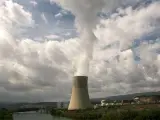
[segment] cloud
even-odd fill
[[[57,18],[62,18],[64,16],[70,15],[68,11],[63,9],[59,11],[60,12],[54,15],[56,19]]]
[[[57,13],[55,16],[55,18],[61,18],[63,16],[62,13]]]
[[[20,5],[16,3],[14,3],[10,0],[9,1],[5,1],[5,2],[2,6],[1,4],[1,9],[2,9],[0,13],[1,15],[2,16],[3,16],[1,20],[1,24],[5,24],[1,27],[6,27],[8,29],[13,31],[11,31],[12,33],[17,31],[14,30],[19,27],[19,28],[24,27],[29,27],[33,25],[33,20],[31,18],[31,14],[27,12],[23,11],[23,6]],[[14,24],[14,27],[11,27],[11,24]]]
[[[57,34],[48,33],[48,41],[43,40],[41,41],[35,41],[30,38],[20,36],[31,27],[35,27],[34,21],[31,13],[25,10],[23,6],[16,3],[10,0],[0,6],[0,47],[0,101],[41,101],[48,101],[69,100],[71,91],[73,73],[72,62],[79,53],[83,50],[83,46],[80,46],[80,39],[78,38],[67,39],[63,41],[56,41]],[[122,8],[115,12],[106,19],[101,20],[101,22],[97,27],[95,34],[98,39],[94,47],[93,59],[91,62],[89,77],[89,90],[91,97],[102,97],[106,96],[139,92],[151,91],[155,91],[159,90],[160,80],[160,55],[156,51],[160,49],[160,43],[159,45],[160,36],[156,36],[156,39],[151,39],[155,43],[149,44],[144,38],[140,45],[133,49],[129,49],[124,51],[120,51],[121,48],[126,48],[131,45],[132,41],[147,35],[150,33],[158,33],[160,17],[158,13],[160,6],[160,2],[155,2],[145,7],[134,9],[132,7]],[[134,53],[134,49],[140,58],[138,62],[134,60]],[[106,49],[102,49],[107,45],[111,45]]]
[[[133,41],[133,40],[143,37],[141,36],[146,36],[147,34],[154,33],[159,29],[159,17],[160,17],[157,11],[159,8],[159,1],[158,3],[156,2],[145,8],[133,10],[132,7],[129,7],[125,9],[119,9],[118,13],[115,13],[111,15],[111,17],[112,19],[105,20],[103,21],[102,19],[102,24],[104,25],[106,29],[100,28],[99,32],[102,30],[102,33],[97,33],[100,34],[98,35],[102,34],[100,39],[101,39],[102,42],[107,36],[108,41],[104,40],[106,42],[113,42],[119,40],[121,40],[121,49],[125,49],[126,47],[131,45]],[[154,15],[152,14],[153,12],[154,14]],[[148,11],[147,13],[145,12]],[[108,34],[103,34],[106,33]]]
[[[46,38],[51,40],[51,39],[55,40],[56,39],[61,39],[61,37],[57,35],[51,34],[52,35],[47,35]]]
[[[160,5],[159,2],[155,2],[143,8],[134,10],[130,7],[123,9],[118,9],[121,10],[113,14],[107,19],[101,21],[102,24],[98,28],[95,33],[99,39],[97,43],[97,48],[94,53],[94,59],[92,65],[91,72],[90,74],[92,78],[94,77],[100,80],[101,85],[101,93],[107,92],[106,94],[110,95],[115,94],[122,94],[138,92],[150,91],[159,90],[159,89],[156,85],[160,83],[159,79],[160,77],[158,72],[160,68],[158,66],[159,61],[158,58],[159,55],[153,50],[156,49],[160,49],[159,42],[149,45],[147,41],[143,43],[141,43],[139,47],[134,50],[139,54],[141,61],[137,63],[134,59],[134,55],[133,51],[130,46],[132,46],[134,40],[141,38],[142,36],[146,36],[150,33],[156,33],[159,28],[159,19],[160,17],[157,11]],[[106,45],[110,45],[110,47],[103,49]],[[126,51],[120,52],[126,48],[130,48]],[[94,82],[89,83],[94,85]],[[96,90],[99,91],[99,86]],[[144,11],[148,11],[147,13]]]
[[[41,16],[42,20],[46,23],[44,24],[48,24],[48,22],[47,18],[46,18],[44,13],[42,13]]]
[[[68,32],[63,35],[67,36],[71,36],[71,34],[72,33]]]
[[[70,69],[66,66],[68,66],[69,60],[61,49],[62,44],[58,42],[53,41],[41,43],[25,38],[18,36],[33,23],[32,17],[30,13],[24,10],[22,6],[15,3],[11,1],[6,1],[5,3],[6,5],[1,6],[1,12],[0,10],[2,20],[0,29],[3,30],[3,35],[1,31],[0,46],[0,74],[1,80],[0,78],[1,83],[2,83],[0,87],[6,92],[6,96],[4,96],[4,100],[11,96],[14,98],[13,101],[18,101],[25,100],[23,97],[27,100],[31,100],[28,98],[24,97],[31,93],[31,99],[36,99],[32,98],[35,94],[40,95],[36,97],[38,98],[42,95],[37,92],[46,90],[48,91],[52,91],[59,85],[55,85],[62,83],[59,81],[63,81],[68,78]],[[54,93],[56,94],[61,96],[61,93]],[[12,23],[16,23],[11,27],[10,27]],[[12,9],[9,7],[12,6]],[[16,32],[14,31],[16,28]],[[15,97],[12,96],[15,95]],[[12,99],[7,99],[10,100]]]
[[[4,3],[5,1],[6,0],[1,0],[0,3],[0,5]]]
[[[30,5],[31,4],[35,7],[38,3],[35,1],[30,1]]]

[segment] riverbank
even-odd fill
[[[111,106],[103,108],[96,109],[80,110],[73,111],[69,111],[66,109],[52,109],[51,112],[52,115],[57,116],[65,117],[80,120],[149,120],[160,120],[160,106],[158,105],[130,105],[126,106]]]

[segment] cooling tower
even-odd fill
[[[70,103],[68,109],[69,110],[77,110],[81,109],[92,108],[92,105],[89,98],[88,89],[88,77],[86,76],[74,76],[73,82],[72,93]]]

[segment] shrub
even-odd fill
[[[138,113],[140,114],[137,116],[136,117],[134,120],[160,120],[160,110],[146,110]]]
[[[57,116],[61,116],[75,119],[84,120],[160,120],[160,110],[136,110],[116,109],[112,109],[100,108],[102,109],[98,109],[82,110],[71,111],[56,109],[52,109],[51,114]]]
[[[0,120],[13,120],[12,116],[12,112],[11,112],[6,109],[1,109],[0,112]]]
[[[125,111],[127,110],[123,110],[119,111],[110,111],[105,114],[102,119],[103,120],[160,120],[160,110],[147,110],[149,111],[145,110],[141,111],[129,110]]]

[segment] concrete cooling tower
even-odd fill
[[[76,110],[83,109],[92,108],[92,105],[89,98],[88,89],[88,77],[86,76],[74,76],[73,82],[72,93],[70,103],[68,109],[69,110]]]

